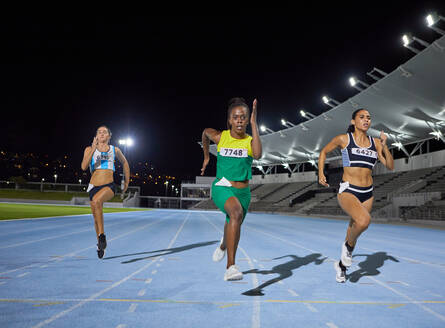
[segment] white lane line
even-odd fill
[[[45,268],[49,266],[47,265],[44,265],[40,266],[40,268]]]
[[[136,309],[138,305],[137,303],[132,303],[129,308],[127,312],[131,313],[135,312]]]
[[[153,275],[157,273],[157,270],[154,270],[151,272]]]
[[[265,267],[264,265],[260,264],[259,263],[259,267],[262,269],[266,268]]]
[[[150,284],[152,282],[152,278],[149,278],[145,280],[146,285],[147,284]]]
[[[14,244],[9,245],[5,246],[1,246],[0,249],[12,248],[38,242],[43,241],[60,238],[63,237],[84,232],[91,231],[90,227],[89,229],[86,229],[73,232],[65,234],[60,234],[53,236],[48,237],[39,239],[37,240],[33,240],[25,242]],[[122,224],[119,222],[115,222],[117,223],[107,225],[107,229],[110,226],[115,226],[113,225]]]
[[[154,222],[152,222],[141,227],[130,231],[120,235],[108,240],[108,242],[118,239],[119,239],[125,236],[134,232],[136,232],[145,228],[152,225],[162,222],[163,219],[170,217],[170,216],[164,218]],[[79,253],[87,250],[92,248],[96,248],[98,246],[94,245],[79,250],[62,255],[61,256],[62,258],[67,257],[71,257]],[[36,266],[36,264],[30,264],[32,265],[28,265],[14,269],[2,272],[0,272],[0,274],[4,274],[13,272],[18,271],[23,269],[27,269]],[[60,259],[51,259],[49,262],[51,263],[56,261],[60,261]]]
[[[111,290],[125,282],[141,272],[145,270],[157,262],[158,258],[156,258],[145,265],[119,281],[108,287],[92,295],[87,299],[76,304],[67,309],[56,314],[32,327],[33,328],[39,328],[44,326],[62,317],[87,303],[96,299],[105,293]],[[171,248],[171,247],[176,240],[179,234],[182,230],[190,214],[190,213],[183,222],[176,234],[171,241],[167,248]]]
[[[259,296],[253,296],[254,300],[253,305],[252,319],[252,323],[251,327],[254,328],[259,328],[260,326],[260,307],[261,305]],[[241,250],[245,257],[249,265],[250,269],[254,269],[253,261],[251,259],[242,247],[239,246],[240,251]],[[258,282],[258,278],[256,273],[255,273],[251,275],[252,279],[253,287],[257,288],[259,284]],[[203,217],[221,234],[223,234],[223,231],[219,228],[212,222],[209,219],[209,218],[201,214],[199,214]]]
[[[146,292],[146,289],[143,289],[138,292],[138,296],[144,296]]]
[[[288,289],[288,291],[291,295],[296,297],[299,296],[294,290],[290,289]]]
[[[279,280],[278,283],[282,285],[284,284],[282,280]]]
[[[421,304],[415,301],[415,300],[399,291],[378,280],[370,276],[366,276],[368,278],[387,289],[404,298],[412,302],[422,309],[438,318],[443,321],[445,321],[445,316],[444,316]]]
[[[124,324],[119,324],[119,325],[115,327],[117,328],[124,328],[127,326]]]
[[[30,272],[27,272],[23,273],[17,276],[18,277],[23,277],[29,274],[30,274]]]
[[[310,304],[308,303],[303,303],[310,311],[316,313],[314,312],[318,312],[318,310]]]
[[[160,262],[163,262],[164,260],[164,258],[160,258]]]
[[[391,252],[391,254],[393,257],[402,259],[408,261],[412,263],[420,264],[430,266],[444,270],[445,268],[445,267],[439,264],[432,263],[428,262],[421,261],[419,260],[406,257],[398,255],[393,252]],[[362,249],[374,252],[379,252],[379,250],[372,249],[364,247],[361,247]]]
[[[156,267],[160,267],[160,264],[158,263],[157,262]]]
[[[338,326],[337,326],[333,323],[332,322],[329,322],[325,324],[330,328],[338,328]]]

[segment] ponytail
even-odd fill
[[[349,125],[348,130],[347,128],[347,133],[353,133],[355,130],[355,125],[351,125],[353,124]]]
[[[352,120],[355,120],[356,115],[362,110],[366,110],[363,108],[362,108],[355,110],[352,114]],[[349,125],[348,130],[347,128],[347,133],[353,133],[355,130],[355,125],[351,125],[353,124]]]

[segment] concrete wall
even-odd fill
[[[281,183],[298,182],[309,182],[317,180],[316,171],[312,171],[308,172],[293,173],[289,179],[288,173],[274,174],[264,175],[264,179],[262,175],[253,175],[250,183],[253,184]]]

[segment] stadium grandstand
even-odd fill
[[[318,216],[344,215],[335,198],[342,171],[340,150],[335,150],[327,160],[327,174],[331,188],[325,188],[319,185],[316,170],[319,153],[324,145],[346,129],[345,122],[349,121],[351,113],[358,108],[366,108],[372,113],[372,125],[368,133],[377,138],[381,130],[388,134],[390,148],[396,159],[394,171],[389,172],[379,163],[374,169],[374,191],[375,201],[372,216],[376,217],[409,220],[445,220],[445,139],[444,135],[445,119],[445,98],[443,77],[445,73],[445,35],[431,44],[421,43],[425,47],[421,52],[407,41],[405,46],[416,52],[415,56],[389,74],[375,67],[367,75],[375,82],[369,85],[351,76],[350,82],[359,92],[354,96],[341,103],[325,95],[322,100],[333,108],[318,116],[305,112],[300,113],[309,120],[298,125],[282,120],[284,130],[274,131],[262,126],[263,157],[253,163],[259,174],[254,176],[251,182],[252,202],[249,210],[265,212]],[[204,199],[191,207],[198,209],[217,209],[210,199]],[[186,198],[189,188],[193,188],[193,184],[185,184],[181,195]],[[216,156],[216,145],[211,145],[211,153]],[[277,168],[287,170],[287,173],[277,173]]]

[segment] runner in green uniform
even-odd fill
[[[204,159],[201,174],[202,176],[209,161],[209,146],[210,140],[217,144],[217,174],[212,186],[212,199],[220,210],[227,215],[224,230],[224,234],[219,245],[213,255],[213,261],[222,261],[227,249],[227,265],[224,280],[239,280],[243,278],[243,274],[235,264],[235,257],[240,235],[241,225],[247,213],[251,197],[249,185],[249,181],[252,177],[251,170],[252,160],[262,158],[262,147],[257,124],[257,99],[254,100],[251,114],[248,106],[243,98],[234,98],[229,101],[228,113],[227,130],[221,131],[210,128],[203,129],[202,140]],[[252,131],[252,137],[245,132],[249,121],[249,115]]]

